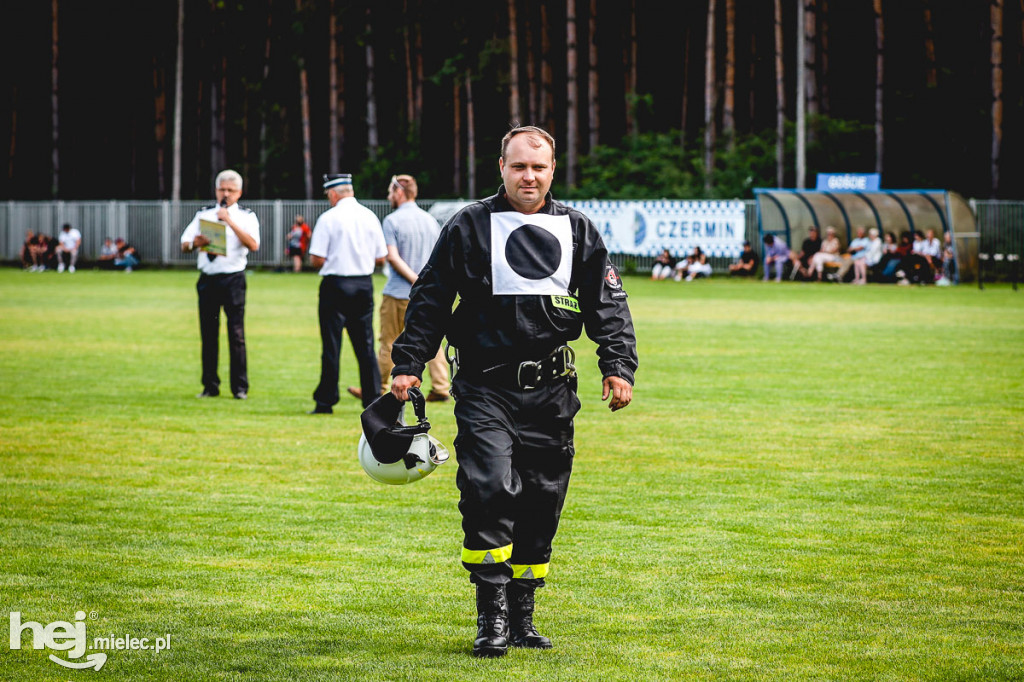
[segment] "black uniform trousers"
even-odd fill
[[[523,390],[512,382],[489,381],[486,374],[459,371],[453,381],[456,400],[454,411],[459,431],[454,443],[459,466],[456,481],[461,494],[459,506],[465,538],[461,557],[473,583],[504,584],[515,577],[542,587],[569,482],[574,455],[573,420],[580,407],[574,377],[567,377],[531,390]]]
[[[233,395],[248,390],[247,359],[244,330],[244,315],[246,295],[246,276],[243,272],[214,275],[201,274],[196,286],[198,294],[199,316],[202,350],[202,383],[206,392],[215,395],[219,393],[218,358],[219,343],[220,309],[223,308],[226,315],[230,362],[230,384]]]
[[[379,397],[381,383],[380,372],[374,349],[373,319],[374,307],[372,277],[368,276],[345,277],[329,275],[323,277],[319,292],[319,319],[322,343],[321,378],[313,396],[318,405],[331,406],[339,402],[339,367],[342,330],[346,330],[353,347],[358,364],[363,406],[367,406]]]

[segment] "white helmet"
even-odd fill
[[[448,449],[428,433],[430,425],[425,416],[425,400],[418,388],[411,388],[408,393],[419,422],[413,426],[405,426],[403,420],[404,404],[390,393],[381,396],[363,411],[361,418],[363,431],[358,446],[358,455],[361,466],[372,479],[385,484],[402,485],[424,478],[449,459]]]

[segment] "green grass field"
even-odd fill
[[[469,653],[475,630],[472,591],[458,560],[461,543],[454,461],[416,485],[394,488],[371,482],[356,463],[359,405],[347,395],[331,417],[308,416],[320,368],[315,276],[250,272],[247,323],[251,389],[249,401],[194,399],[201,389],[194,272],[37,274],[3,269],[0,283],[0,680],[1007,680],[1024,678],[1024,297],[1004,287],[925,288],[713,281],[682,284],[626,278],[642,361],[632,406],[613,415],[603,406],[592,343],[576,341],[583,409],[577,420],[577,458],[547,588],[538,594],[538,625],[556,643],[553,652],[512,650],[503,660],[474,660]],[[69,652],[32,649],[28,630],[18,651],[5,639],[10,611],[44,626],[86,612],[87,637],[172,637],[169,651],[111,651],[102,670],[68,670],[46,659]],[[455,432],[451,405],[430,405],[432,433],[450,445]],[[341,387],[356,383],[354,357],[346,344]],[[227,382],[226,341],[221,376]]]

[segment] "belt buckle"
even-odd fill
[[[517,373],[517,382],[522,390],[531,390],[536,388],[540,383],[542,379],[541,370],[541,364],[533,361],[525,361],[520,364]],[[528,368],[532,371],[532,377],[529,381],[524,381],[524,370]]]
[[[558,376],[568,376],[575,375],[576,371],[576,368],[574,364],[575,358],[575,352],[569,345],[564,345],[555,351],[560,354],[563,365],[563,372]]]

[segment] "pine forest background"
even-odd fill
[[[884,188],[949,188],[971,198],[1024,197],[1024,0],[803,0],[804,53],[798,56],[798,0],[698,0],[667,3],[639,0],[355,1],[333,0],[156,0],[152,2],[43,0],[0,4],[0,200],[209,198],[215,172],[231,166],[244,174],[248,198],[310,198],[318,195],[320,173],[354,172],[359,197],[382,198],[391,173],[416,173],[425,198],[476,197],[494,191],[499,140],[513,122],[546,126],[559,142],[555,192],[564,198],[688,198],[751,197],[753,187],[797,184],[796,145],[798,66],[806,80],[806,179],[812,186],[815,172],[881,172]]]

